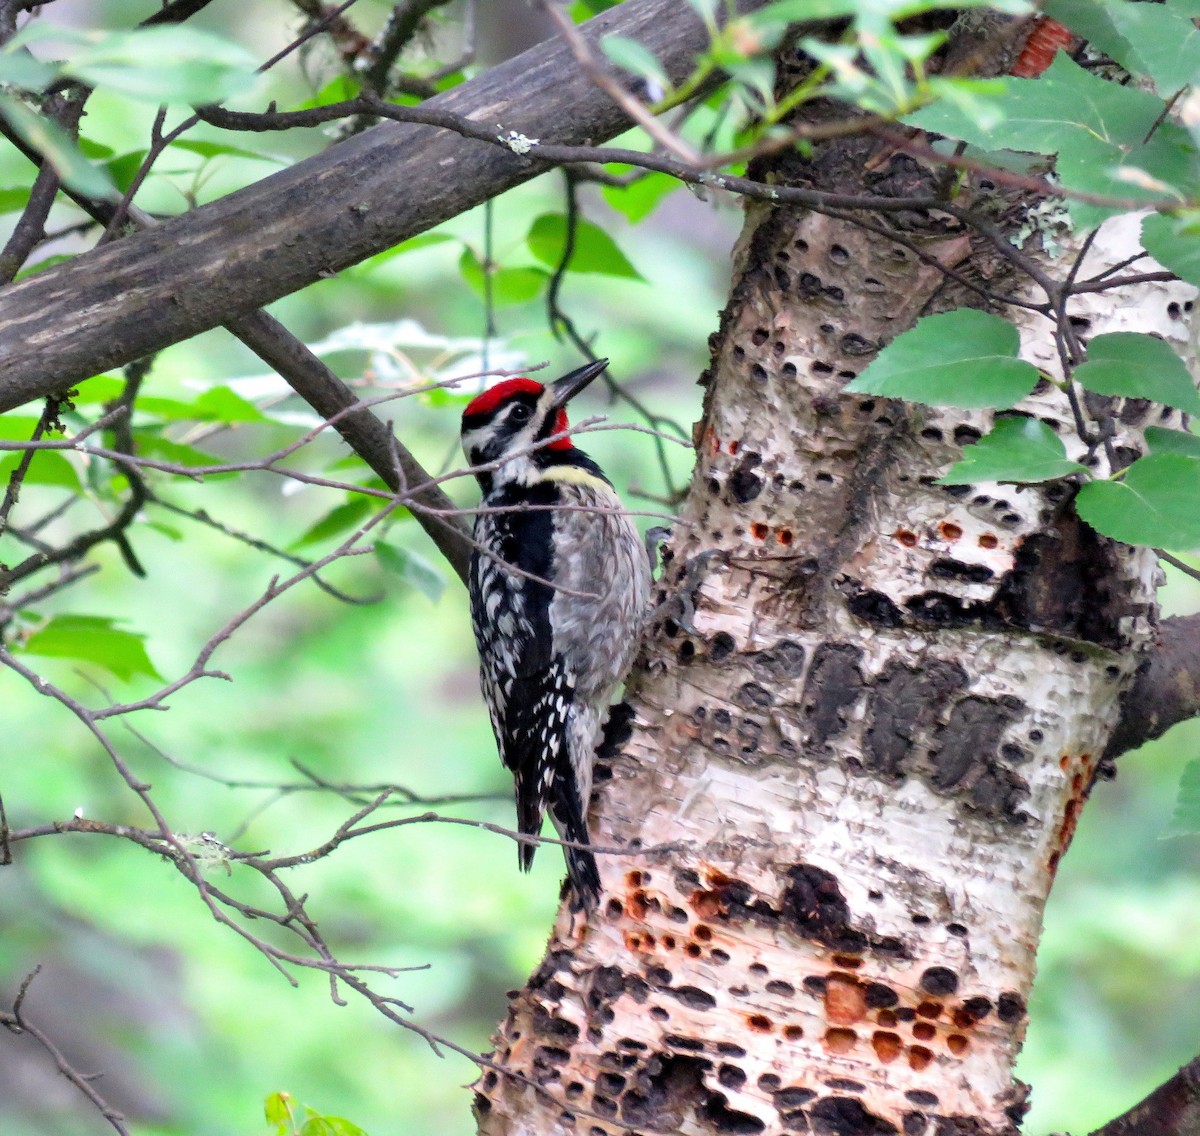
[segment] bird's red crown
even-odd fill
[[[463,413],[464,424],[468,418],[485,417],[491,414],[514,394],[527,393],[540,397],[546,388],[540,383],[525,376],[502,381],[477,396],[468,405]],[[553,434],[564,434],[569,425],[566,410],[561,407],[555,413]],[[564,436],[544,445],[546,450],[568,450],[574,447],[569,437]]]
[[[546,388],[540,383],[530,378],[521,377],[503,380],[475,397],[464,410],[464,417],[490,414],[513,394],[520,393],[529,393],[540,396]]]

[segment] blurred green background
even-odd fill
[[[10,1002],[22,977],[40,963],[25,1008],[83,1070],[105,1072],[99,1088],[143,1136],[212,1136],[263,1131],[262,1098],[283,1089],[319,1111],[347,1116],[373,1134],[474,1132],[465,1090],[475,1067],[390,1024],[353,996],[336,1008],[321,977],[305,971],[294,989],[248,945],[217,924],[173,868],[131,845],[100,837],[70,836],[25,842],[0,874],[0,1001]],[[424,796],[491,794],[493,799],[439,806],[445,814],[511,823],[508,790],[479,696],[464,595],[412,521],[398,521],[386,539],[428,561],[446,584],[436,601],[365,556],[334,566],[328,580],[376,603],[347,607],[307,582],[272,604],[220,650],[212,663],[233,679],[200,681],[170,700],[170,713],[142,713],[132,722],[152,746],[112,723],[112,736],[178,832],[210,832],[239,848],[294,854],[321,843],[354,809],[331,793],[228,787],[223,781],[300,782],[292,761],[330,782],[397,782]],[[1200,726],[1189,725],[1122,761],[1119,779],[1096,790],[1051,899],[1021,1076],[1035,1086],[1026,1131],[1087,1130],[1127,1107],[1200,1049],[1200,839],[1165,838],[1180,772],[1200,743]],[[485,1050],[506,998],[536,964],[555,910],[561,861],[544,850],[529,878],[518,874],[510,841],[467,827],[421,824],[354,841],[293,877],[340,956],[379,964],[426,967],[376,985],[412,1006],[415,1020],[469,1048]],[[735,207],[676,191],[636,227],[592,186],[582,192],[584,214],[614,236],[644,280],[581,273],[567,278],[562,303],[622,384],[657,412],[688,427],[699,412],[698,375],[728,287],[729,253],[741,222]],[[482,256],[483,210],[444,226],[449,240],[373,260],[278,303],[272,311],[305,342],[369,339],[354,326],[413,319],[431,340],[385,328],[374,337],[390,349],[346,349],[325,356],[344,377],[408,383],[469,361],[486,325],[482,302],[459,272],[465,247]],[[150,659],[168,679],[186,671],[202,643],[289,566],[153,505],[131,535],[148,577],[135,580],[109,545],[96,554],[104,570],[52,602],[47,611],[112,615],[145,636]],[[14,828],[81,814],[136,825],[147,820],[94,741],[70,715],[6,670],[0,677],[5,726],[0,786]],[[162,497],[279,546],[291,546],[346,496],[261,474],[159,484]],[[0,1033],[0,1134],[54,1136],[101,1132],[106,1126],[32,1043]],[[147,394],[191,399],[199,386],[263,376],[263,367],[223,331],[163,351],[147,381]],[[258,160],[180,154],[151,179],[138,203],[165,212],[230,191],[271,169]],[[542,301],[509,302],[522,293],[514,273],[485,348],[491,364],[550,362],[549,375],[577,365],[580,356],[548,334]],[[534,218],[563,210],[563,181],[552,174],[497,200],[492,217],[494,259],[506,269],[538,268],[524,241]],[[655,510],[667,486],[646,435],[608,431],[586,441],[634,507]],[[457,402],[416,396],[389,406],[399,434],[431,469],[457,468]],[[212,3],[199,20],[266,57],[291,39],[297,23],[283,3]],[[142,147],[153,108],[97,93],[83,132],[118,156]],[[483,4],[482,59],[494,61],[541,35],[526,5]],[[194,442],[212,454],[255,459],[295,438],[297,427],[276,423],[240,425]],[[334,72],[319,48],[273,75],[251,107],[273,96],[285,107],[311,96]],[[43,673],[92,705],[104,702],[94,679],[123,701],[156,688],[146,677],[125,685],[68,661],[35,660]],[[123,27],[154,4],[57,2],[54,20]],[[255,147],[290,162],[327,144],[319,135],[256,139]],[[346,448],[324,437],[294,463],[322,473]],[[0,187],[28,184],[29,166],[0,146]],[[1170,610],[1195,610],[1200,591],[1173,578],[1163,597]],[[584,411],[634,420],[595,391]],[[354,14],[369,31],[386,6],[362,0]],[[669,447],[674,484],[687,481],[687,453]],[[31,489],[27,506],[56,501],[54,489]],[[237,872],[219,884],[257,894]],[[468,504],[475,490],[460,480],[450,490]],[[344,464],[333,475],[357,481],[363,472]],[[329,541],[297,549],[315,557],[333,546]]]

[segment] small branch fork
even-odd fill
[[[23,1005],[30,986],[42,969],[39,965],[23,979],[10,1010],[0,1009],[0,1024],[14,1036],[27,1036],[34,1040],[50,1057],[61,1075],[84,1095],[115,1131],[123,1136],[131,1136],[125,1116],[110,1106],[92,1083],[98,1076],[83,1073],[74,1068],[54,1042],[23,1013]]]

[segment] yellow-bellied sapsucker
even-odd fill
[[[502,760],[514,777],[519,832],[537,836],[547,809],[561,839],[587,845],[589,838],[586,820],[597,736],[611,696],[633,661],[649,590],[649,562],[638,534],[602,470],[568,438],[565,404],[606,367],[605,359],[579,369],[547,386],[527,378],[506,379],[468,404],[462,419],[462,446],[483,491],[470,574],[471,615],[481,662],[481,684]],[[566,859],[574,890],[584,904],[592,907],[600,892],[599,873],[591,850],[567,848]],[[536,848],[532,843],[519,845],[519,866],[528,871]]]

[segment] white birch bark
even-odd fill
[[[496,1065],[476,1086],[480,1133],[816,1133],[820,1136],[1011,1134],[1024,1109],[1025,1089],[1011,1074],[1023,1034],[1044,902],[1132,676],[1154,631],[1155,553],[1102,540],[1076,518],[1061,487],[938,487],[932,483],[991,422],[991,413],[940,410],[841,393],[881,344],[954,297],[938,298],[943,276],[902,246],[823,215],[754,209],[748,219],[729,305],[715,342],[693,480],[660,590],[681,600],[652,626],[628,690],[629,724],[614,737],[591,823],[599,844],[674,851],[600,858],[606,897],[592,919],[562,910],[543,964],[515,999],[496,1039]],[[1088,297],[1073,309],[1088,331],[1151,330],[1182,341],[1192,288],[1156,284]],[[952,231],[913,238],[944,263],[1007,280],[979,238]],[[1071,412],[1059,389],[1046,384],[1021,408],[1051,422],[1079,457]],[[1026,356],[1052,374],[1058,369],[1049,320],[1028,313],[1019,318]],[[1085,276],[1128,255],[1137,227],[1108,226],[1089,254]],[[1119,403],[1117,446],[1140,450],[1140,426],[1163,421],[1159,407]],[[1061,279],[1070,255],[1040,262]]]

